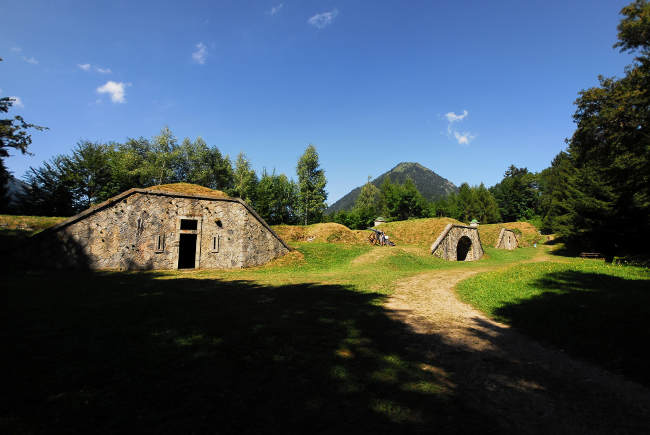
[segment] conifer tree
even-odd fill
[[[625,75],[622,79],[600,77],[600,85],[580,92],[574,117],[577,129],[569,141],[568,152],[575,167],[572,185],[574,190],[568,200],[564,202],[570,214],[565,230],[570,240],[610,254],[642,251],[647,245],[650,232],[650,3],[645,0],[637,0],[622,9],[623,19],[619,25],[618,41],[614,47],[637,54],[634,63],[626,68]],[[550,216],[560,216],[555,213]]]
[[[297,165],[297,169],[299,192],[299,208],[302,221],[304,225],[321,221],[323,213],[326,208],[327,193],[325,187],[327,182],[325,177],[324,170],[320,168],[319,157],[317,152],[314,146],[310,144],[300,158]]]

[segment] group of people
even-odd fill
[[[382,246],[390,246],[390,241],[389,236],[382,231],[380,231],[378,237],[379,235],[379,244]]]
[[[373,236],[372,234],[369,239],[372,244],[378,244],[381,246],[394,246],[394,243],[391,242],[389,236],[382,231],[374,229],[370,229],[374,232]]]

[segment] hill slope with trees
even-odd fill
[[[453,183],[418,163],[410,162],[402,162],[390,170],[382,174],[370,182],[377,188],[381,187],[384,180],[389,177],[392,182],[398,184],[404,184],[409,177],[413,181],[417,189],[426,200],[433,201],[442,198],[451,193],[457,192],[458,188]],[[329,214],[344,210],[348,211],[353,209],[358,198],[361,192],[362,186],[356,188],[331,205],[325,212]]]

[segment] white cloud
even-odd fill
[[[470,133],[471,132],[466,132],[460,133],[456,131],[454,131],[454,136],[460,145],[468,145],[476,136]]]
[[[447,112],[444,116],[448,122],[447,127],[447,135],[450,139],[453,136],[457,142],[461,145],[467,145],[477,136],[469,132],[459,132],[453,128],[453,124],[459,122],[463,121],[468,115],[468,111],[463,109],[463,113],[457,114],[454,112]]]
[[[130,86],[130,83],[117,82],[111,81],[107,81],[103,86],[98,87],[96,91],[101,94],[105,93],[110,94],[111,100],[114,103],[125,103],[125,87]]]
[[[272,7],[268,12],[269,15],[274,16],[280,12],[284,5],[284,3],[281,3],[277,5]]]
[[[17,107],[24,108],[24,105],[22,101],[19,97],[15,96],[9,96],[8,98],[12,99],[13,101],[13,105],[15,105]]]
[[[21,52],[22,50],[22,48],[18,47],[13,47],[12,46],[11,51],[16,52]]]
[[[206,45],[201,42],[199,42],[196,46],[196,51],[192,53],[192,59],[199,64],[203,65],[205,63],[207,55],[207,49]]]
[[[33,64],[35,65],[39,63],[38,60],[33,57],[29,57],[23,56],[23,60],[28,63]]]
[[[330,25],[338,14],[338,10],[334,8],[334,10],[317,14],[309,18],[307,21],[309,24],[319,29],[322,29]]]
[[[462,114],[456,114],[453,112],[448,112],[448,113],[444,115],[450,123],[451,123],[463,120],[468,115],[468,111],[464,110]]]
[[[109,68],[103,68],[96,66],[94,66],[94,70],[99,73],[104,74],[109,74],[113,71]],[[92,67],[92,65],[88,63],[84,64],[77,64],[77,66],[81,69],[85,71],[90,71]]]

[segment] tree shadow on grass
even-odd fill
[[[417,333],[396,313],[383,308],[384,295],[356,291],[343,285],[303,284],[271,286],[248,281],[228,281],[154,272],[134,273],[106,273],[30,270],[15,271],[11,267],[4,277],[7,299],[6,321],[0,337],[8,350],[2,360],[3,390],[0,430],[5,433],[375,433],[556,433],[560,432],[611,433],[613,428],[647,427],[648,419],[609,391],[604,402],[584,403],[592,391],[583,384],[564,386],[566,379],[513,353],[508,330],[478,318],[466,333],[491,345],[479,349],[435,332]],[[602,403],[607,403],[608,414],[599,413]]]
[[[547,274],[532,285],[545,291],[540,295],[503,306],[494,313],[502,320],[540,341],[558,347],[569,354],[595,362],[613,372],[620,374],[650,387],[650,375],[648,368],[647,346],[650,341],[650,296],[649,280],[627,279],[603,274],[570,270]]]
[[[416,432],[433,429],[440,432],[467,432],[482,428],[491,433],[497,426],[489,416],[469,413],[454,396],[452,381],[442,373],[425,369],[422,354],[403,345],[410,333],[404,325],[387,317],[381,305],[382,295],[355,292],[343,286],[308,284],[272,287],[244,281],[175,278],[155,273],[103,273],[33,272],[26,276],[14,276],[9,279],[7,332],[2,336],[12,350],[5,370],[8,380],[4,387],[10,401],[3,417],[5,428],[12,432],[143,432],[308,433],[353,431],[370,432]]]
[[[561,428],[589,428],[584,433],[607,433],[622,423],[639,424],[639,420],[628,419],[626,402],[610,403],[611,416],[594,413],[594,407],[583,400],[589,393],[581,385],[561,386],[565,379],[510,353],[506,329],[477,318],[467,333],[492,344],[482,350],[448,340],[435,333],[417,333],[381,306],[383,295],[357,292],[340,285],[299,284],[288,286],[268,286],[246,281],[183,278],[156,273],[100,273],[34,272],[8,276],[8,317],[2,339],[10,350],[3,361],[5,399],[0,426],[5,433],[108,433],[131,432],[160,433],[422,433],[549,433]]]

